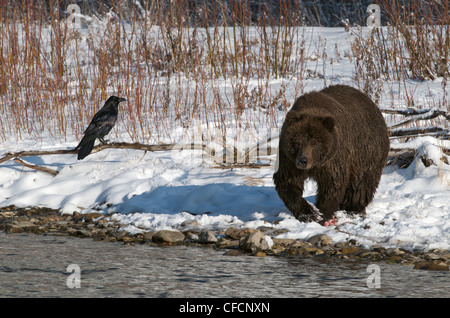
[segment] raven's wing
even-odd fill
[[[102,108],[100,111],[95,114],[91,122],[84,132],[84,135],[98,135],[99,132],[102,131],[106,130],[107,128],[111,129],[114,125],[117,119],[117,115],[110,111],[102,111]]]

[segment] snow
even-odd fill
[[[191,165],[173,161],[169,152],[148,152],[143,156],[142,151],[115,149],[92,154],[82,161],[77,161],[75,155],[54,155],[26,159],[50,167],[57,167],[59,174],[54,177],[48,174],[31,170],[11,161],[4,163],[0,166],[0,205],[5,206],[12,204],[22,207],[31,206],[44,206],[61,209],[62,213],[101,211],[112,214],[113,218],[129,226],[124,229],[134,233],[152,230],[181,228],[183,223],[188,224],[197,221],[196,228],[207,229],[227,228],[231,226],[256,228],[260,226],[269,226],[290,231],[277,237],[306,239],[316,234],[326,233],[336,242],[355,239],[365,245],[382,244],[388,246],[399,246],[411,249],[450,249],[450,170],[447,165],[425,167],[418,158],[407,169],[386,168],[373,202],[367,209],[367,217],[351,217],[342,211],[338,212],[338,226],[324,227],[316,223],[301,223],[290,214],[276,193],[272,180],[273,166],[256,169],[235,168],[231,169],[219,169],[206,165],[192,169]],[[315,185],[309,180],[304,196],[314,203]],[[431,137],[425,137],[424,148],[433,141]],[[248,179],[259,180],[258,184],[246,185]]]
[[[354,239],[366,246],[378,244],[388,247],[396,246],[408,249],[450,249],[450,166],[440,160],[444,155],[441,148],[444,142],[431,137],[420,137],[406,143],[392,142],[393,148],[415,148],[438,164],[425,167],[418,156],[408,168],[386,167],[374,200],[368,207],[366,217],[353,217],[342,211],[337,213],[338,225],[325,227],[315,223],[303,223],[296,220],[286,208],[276,193],[272,179],[276,155],[270,155],[266,158],[270,165],[254,169],[245,168],[219,169],[204,158],[196,158],[199,154],[195,150],[147,152],[137,150],[109,149],[88,156],[82,161],[78,161],[75,155],[54,155],[24,158],[29,162],[58,170],[59,174],[54,176],[27,168],[11,160],[0,164],[0,206],[15,205],[19,207],[42,206],[59,209],[64,213],[100,211],[127,225],[125,229],[133,233],[162,229],[186,229],[190,226],[205,229],[224,229],[231,226],[256,228],[262,226],[290,230],[277,237],[286,238],[306,239],[317,234],[327,234],[335,243]],[[30,150],[69,149],[77,144],[75,137],[68,136],[66,141],[61,142],[58,138],[43,134],[38,140],[27,138],[20,140],[8,138],[1,145],[0,157],[11,151]],[[341,62],[326,66],[333,68],[327,72],[327,84],[342,83],[352,85],[351,74],[352,64],[343,57]],[[324,28],[316,33],[328,40],[329,56],[333,56],[333,43],[340,43],[341,57],[348,48],[348,34],[341,28],[328,29]],[[435,87],[437,92],[442,85],[438,81],[416,86],[416,95],[426,100]],[[127,134],[118,124],[111,135],[112,141],[128,141]],[[307,181],[304,197],[313,203],[316,189],[314,181]],[[322,88],[323,79],[305,79],[305,91]],[[389,100],[391,95],[386,87],[382,106],[402,105],[402,100]],[[294,91],[288,86],[286,94],[288,100],[293,102]],[[284,120],[284,112],[278,115],[279,125]],[[279,86],[281,81],[274,79],[270,85]],[[183,135],[183,131],[175,131],[179,136]]]

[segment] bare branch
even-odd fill
[[[55,170],[48,168],[36,165],[29,163],[26,162],[21,159],[17,158],[14,158],[14,161],[19,163],[29,168],[47,173],[52,174],[50,175],[56,176],[59,172]]]
[[[421,120],[427,120],[435,118],[439,116],[443,116],[448,120],[450,120],[450,114],[447,114],[445,111],[436,109],[417,110],[409,108],[405,110],[381,109],[382,112],[389,114],[399,114],[405,116],[409,118],[389,126],[391,129],[405,125],[409,123]]]

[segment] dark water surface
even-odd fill
[[[125,246],[119,243],[99,242],[87,239],[26,234],[10,234],[0,233],[0,297],[265,297],[425,297],[450,297],[450,273],[415,270],[410,266],[390,265],[383,262],[374,263],[374,269],[367,263],[331,258],[294,258],[269,256],[262,258],[250,256],[224,256],[224,250],[194,247],[161,247],[146,245]]]

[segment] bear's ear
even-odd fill
[[[288,112],[286,116],[285,121],[288,125],[292,124],[300,120],[301,115],[295,111],[292,110]]]
[[[322,123],[322,124],[327,130],[331,132],[333,129],[335,125],[335,121],[333,117],[321,117],[320,119]]]

